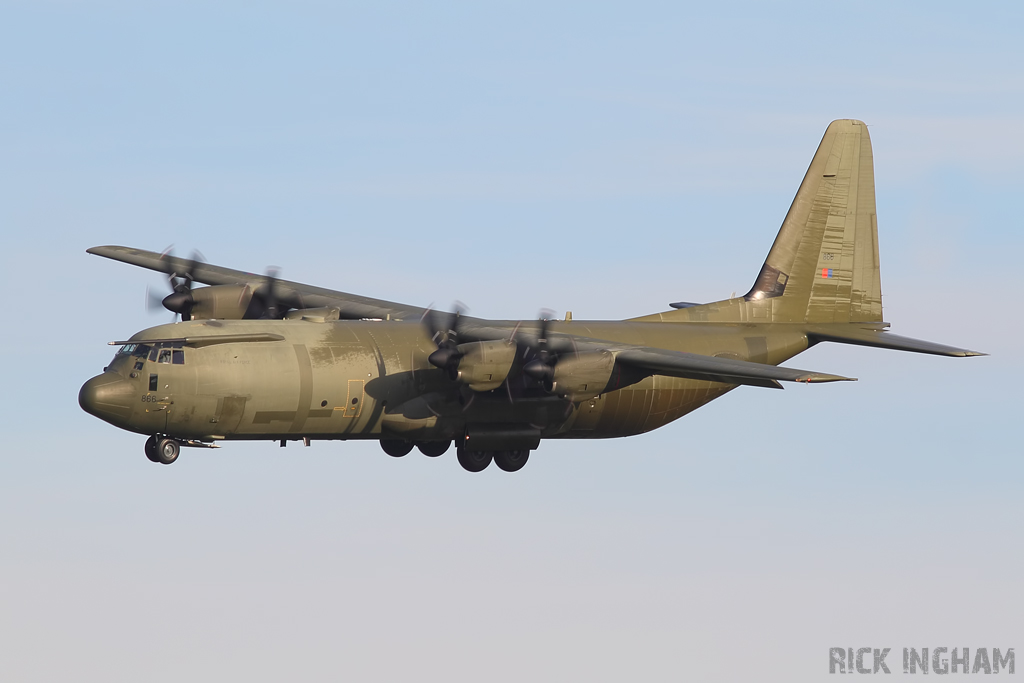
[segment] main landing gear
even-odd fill
[[[514,472],[523,468],[529,458],[530,450],[473,451],[462,447],[457,447],[457,460],[463,468],[470,472],[481,472],[489,466],[492,461],[502,470],[508,472]],[[389,455],[393,457],[403,457],[412,451],[414,447],[418,448],[423,454],[429,457],[437,457],[448,451],[451,445],[451,441],[442,441],[414,442],[397,439],[384,439],[379,442],[382,449]]]
[[[145,452],[148,459],[153,462],[168,465],[176,461],[179,455],[181,445],[177,440],[156,435],[149,437],[145,445]]]
[[[514,472],[523,468],[528,460],[530,451],[526,450],[478,451],[474,451],[463,448],[458,448],[457,455],[460,465],[469,472],[480,472],[487,468],[492,461],[502,470],[508,472]]]
[[[429,457],[437,457],[445,453],[451,447],[451,441],[441,441],[413,442],[395,439],[396,440],[384,439],[380,441],[381,448],[389,455],[393,457],[402,457],[411,452],[414,446],[418,448],[423,454]]]

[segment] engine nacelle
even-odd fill
[[[545,383],[545,389],[552,393],[570,398],[574,401],[586,400],[600,395],[608,385],[615,367],[615,356],[609,351],[604,350],[595,352],[588,352],[577,355],[568,355],[560,357],[554,368],[551,380]]]
[[[503,340],[490,340],[492,341],[471,342],[458,345],[458,350],[462,355],[458,365],[456,380],[466,384],[474,391],[488,391],[498,388],[506,379],[514,361],[517,347],[514,342]]]
[[[194,288],[191,292],[193,303],[191,307],[191,318],[196,319],[225,319],[236,320],[243,319],[253,296],[252,288],[247,285],[235,284],[231,285],[218,285]]]
[[[325,322],[336,321],[340,319],[340,310],[335,307],[320,307],[318,308],[297,309],[289,311],[285,314],[284,319],[289,320],[301,320],[315,322]]]

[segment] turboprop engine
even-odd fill
[[[488,391],[498,388],[507,378],[515,358],[517,347],[515,343],[507,340],[491,340],[465,343],[441,348],[430,356],[429,361],[435,366],[448,369],[451,378],[468,386],[475,391]]]
[[[185,295],[192,301],[182,300],[182,306],[193,319],[243,319],[253,297],[252,289],[247,285],[217,285],[192,289],[190,293]],[[170,307],[165,300],[165,306]]]
[[[577,401],[581,401],[593,398],[604,392],[610,381],[615,368],[615,355],[607,350],[560,356],[554,365],[542,360],[534,360],[523,369],[526,374],[541,382],[546,391]]]

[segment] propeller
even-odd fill
[[[445,370],[449,378],[453,380],[457,379],[459,363],[464,355],[458,348],[458,330],[462,316],[466,309],[463,304],[456,301],[453,312],[446,314],[428,308],[422,319],[427,333],[438,348],[428,356],[428,362],[437,367]]]
[[[202,263],[205,263],[205,257],[197,250],[193,251],[190,259],[185,260],[176,258],[173,253],[173,244],[163,251],[160,256],[164,271],[167,275],[171,292],[163,297],[147,287],[146,301],[147,309],[151,312],[161,307],[181,316],[182,321],[191,320],[191,312],[194,302],[192,295],[192,287]]]
[[[547,386],[554,378],[554,369],[557,362],[557,356],[552,352],[548,334],[549,323],[553,312],[549,310],[542,310],[539,317],[540,328],[533,346],[529,347],[535,357],[525,364],[522,371],[527,376]]]
[[[278,289],[278,277],[280,270],[276,267],[272,266],[267,268],[266,272],[264,285],[257,290],[256,294],[261,302],[263,309],[260,319],[282,319],[289,308],[287,305],[282,306],[279,298]]]

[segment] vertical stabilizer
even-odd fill
[[[775,321],[827,323],[882,321],[882,312],[872,151],[866,123],[855,120],[836,120],[829,125],[772,247],[752,288],[744,297],[749,303],[771,299],[771,318]]]

